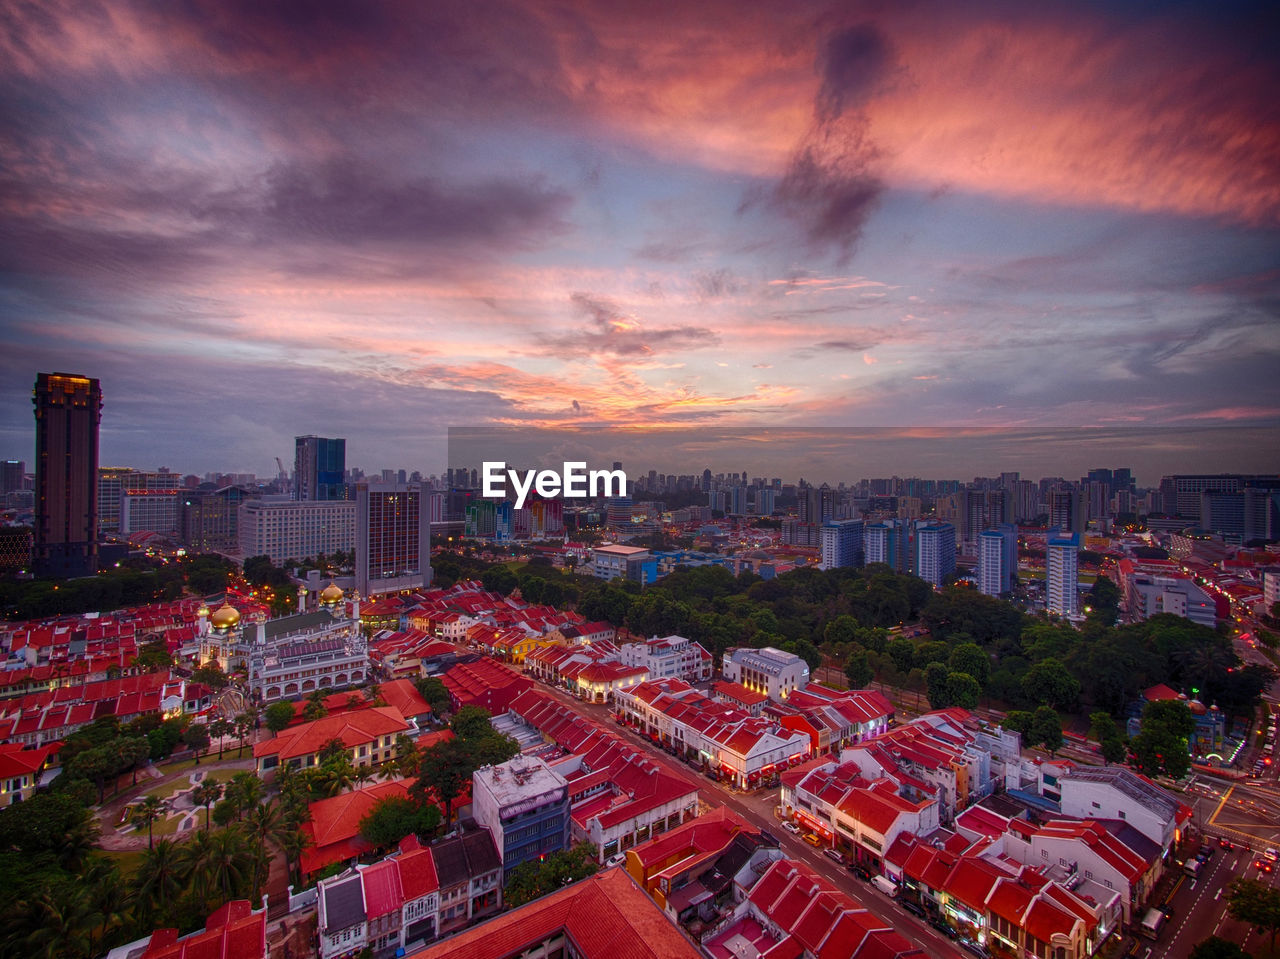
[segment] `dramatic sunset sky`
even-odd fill
[[[1280,27],[1275,3],[858,2],[343,2],[11,0],[0,9],[0,457],[32,460],[31,386],[38,371],[85,372],[104,384],[103,463],[272,472],[300,432],[347,437],[349,465],[440,470],[449,425],[893,426],[1253,427],[1238,462],[1219,454],[1191,469],[1277,469],[1264,440],[1280,421]],[[688,463],[733,471],[750,462]],[[904,472],[891,462],[864,475]]]

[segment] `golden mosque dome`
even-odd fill
[[[196,613],[197,617],[208,617],[211,611],[207,604],[202,603]]]
[[[344,597],[344,593],[342,589],[332,582],[319,593],[319,602],[324,605],[335,605],[343,601]]]
[[[231,629],[238,625],[241,619],[241,614],[237,609],[229,604],[225,604],[212,613],[209,620],[210,625],[215,629]]]

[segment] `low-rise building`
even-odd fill
[[[431,851],[439,883],[440,906],[438,928],[440,934],[457,930],[477,919],[500,911],[502,903],[502,862],[489,831],[485,829],[479,829],[432,844]]]
[[[696,641],[675,635],[660,638],[656,636],[644,641],[624,644],[621,648],[621,661],[625,666],[642,667],[651,679],[678,678],[693,683],[709,680],[713,672],[712,655]]]
[[[395,707],[385,706],[356,710],[287,728],[271,739],[253,746],[258,775],[279,765],[289,765],[298,770],[318,765],[320,754],[329,743],[336,739],[344,745],[352,765],[358,767],[377,765],[394,757],[396,736],[402,734],[414,734],[418,731]]]
[[[742,685],[749,689],[765,693],[771,700],[784,701],[794,690],[804,687],[809,683],[810,675],[808,664],[799,656],[770,647],[760,649],[738,648],[726,650],[722,670],[725,679]]]
[[[1060,808],[1063,815],[1083,819],[1121,820],[1159,846],[1162,855],[1168,855],[1180,839],[1182,830],[1191,819],[1192,809],[1146,777],[1120,766],[1074,766],[1058,780],[1061,793]]]
[[[476,822],[490,831],[506,874],[516,866],[565,849],[569,840],[569,798],[566,780],[539,758],[532,756],[518,756],[505,763],[476,770],[473,775],[472,808]]]
[[[236,957],[240,959],[265,959],[269,956],[266,934],[267,918],[266,909],[253,910],[248,900],[230,900],[209,916],[203,929],[179,938],[179,930],[172,928],[155,930],[141,954],[129,952],[141,959],[209,959],[213,957]]]

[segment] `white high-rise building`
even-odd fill
[[[864,524],[862,520],[837,520],[824,523],[820,530],[822,555],[821,569],[831,569],[841,567],[854,567],[863,565],[863,530]]]
[[[1009,524],[1003,524],[996,528],[984,531],[978,536],[978,563],[977,574],[979,591],[988,596],[998,596],[1009,591],[1017,559],[1017,528]]]
[[[355,541],[356,503],[344,500],[299,502],[288,499],[264,499],[244,501],[239,508],[238,526],[240,555],[245,558],[267,554],[276,565],[290,559],[300,561],[336,551],[351,551]]]
[[[915,533],[915,574],[936,587],[941,586],[945,578],[956,569],[956,529],[951,523],[938,523],[936,524],[918,524]]]
[[[1070,618],[1079,617],[1078,558],[1080,538],[1078,533],[1065,533],[1056,529],[1049,533],[1046,552],[1046,611]]]
[[[883,563],[900,572],[905,568],[907,557],[907,525],[901,521],[891,519],[883,522],[867,524],[864,530],[864,551],[866,564]]]

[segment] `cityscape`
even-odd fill
[[[79,959],[1280,959],[1280,112],[1280,17],[1265,3],[875,3],[323,0],[295,2],[10,3],[0,20],[0,958]]]

